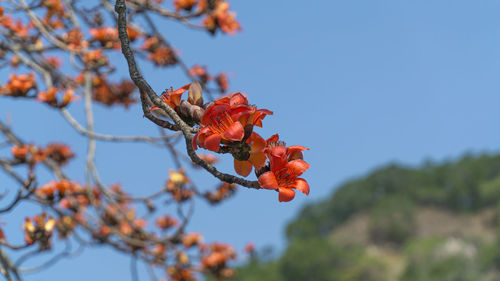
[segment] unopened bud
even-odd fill
[[[178,109],[180,114],[183,116],[190,116],[190,109],[191,105],[188,101],[184,100],[182,100],[180,105]]]
[[[190,115],[195,122],[200,122],[205,112],[205,110],[199,106],[193,105],[190,109]]]
[[[192,104],[193,105],[201,106],[203,105],[202,88],[200,84],[196,81],[192,83],[191,82],[188,93],[188,102]]]

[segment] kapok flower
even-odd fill
[[[14,157],[20,160],[26,160],[27,156],[30,151],[31,147],[30,145],[23,145],[17,146],[17,145],[12,147],[11,152]]]
[[[187,84],[178,89],[175,90],[171,89],[166,89],[164,93],[162,93],[161,97],[163,101],[169,105],[172,109],[174,109],[179,106],[180,107],[182,94],[188,90],[191,84]],[[152,108],[153,111],[156,108]]]
[[[247,160],[239,160],[234,157],[234,168],[236,172],[240,175],[244,177],[248,176],[251,172],[254,166],[256,170],[262,168],[265,164],[267,160],[265,150],[267,143],[261,136],[256,133],[252,133],[250,137],[247,139],[246,143],[250,147],[250,151],[248,151],[249,156]]]
[[[191,11],[198,1],[196,0],[175,0],[173,3],[174,6],[177,13],[181,10]]]
[[[32,73],[19,75],[13,74],[9,75],[9,80],[0,91],[0,95],[4,95],[16,97],[25,97],[30,90],[36,88],[36,84],[35,77],[33,71]]]
[[[309,184],[302,178],[298,178],[311,166],[302,159],[294,159],[297,155],[297,153],[307,149],[307,148],[300,146],[293,146],[286,148],[283,142],[276,142],[275,144],[271,143],[270,148],[266,148],[267,155],[270,160],[270,171],[266,172],[259,176],[258,181],[262,188],[277,190],[279,191],[279,202],[287,202],[292,200],[295,195],[295,191],[292,189],[297,189],[307,195],[309,194]],[[277,134],[275,138],[277,139]]]
[[[220,266],[225,267],[226,261],[232,260],[236,258],[236,252],[232,246],[221,243],[215,243],[208,245],[204,245],[204,248],[207,248],[208,254],[203,253],[202,262],[203,267],[208,268],[214,268]]]
[[[218,99],[213,102],[216,104],[227,104],[233,107],[240,105],[248,105],[248,100],[246,96],[240,92],[235,92],[237,93],[230,94]]]
[[[215,80],[218,86],[221,93],[225,92],[227,91],[229,87],[229,83],[227,75],[225,73],[221,73],[215,77]]]
[[[169,170],[169,178],[166,185],[166,190],[171,191],[180,188],[181,186],[190,182],[189,178],[186,176],[184,168],[180,168],[178,172],[173,170]]]
[[[203,238],[201,234],[197,233],[188,233],[190,234],[185,234],[182,238],[182,242],[185,248],[189,248],[193,246],[198,245],[202,242]]]
[[[189,75],[198,77],[203,83],[205,83],[213,78],[209,75],[205,66],[203,66],[196,64],[189,70]]]
[[[211,203],[214,204],[218,203],[223,200],[231,196],[235,193],[237,187],[236,184],[231,184],[226,182],[222,182],[215,192],[208,192],[210,191],[205,192],[203,196]]]
[[[37,95],[37,100],[48,104],[53,106],[57,106],[57,102],[56,95],[58,90],[54,87],[52,87],[45,91],[39,91]]]
[[[211,154],[202,154],[197,156],[199,157],[199,158],[208,163],[212,165],[218,162],[220,160],[217,157]],[[200,166],[196,166],[194,167],[198,167]]]
[[[234,35],[236,31],[242,30],[238,21],[236,21],[236,14],[233,12],[229,12],[229,3],[226,1],[217,1],[216,6],[212,13],[207,16],[203,21],[203,23],[208,30],[214,34],[218,27],[222,32],[227,33]]]
[[[253,131],[249,130],[255,126],[262,127],[262,121],[267,115],[271,115],[274,113],[272,111],[265,109],[258,109],[254,106],[248,105],[248,100],[246,96],[239,92],[233,94],[214,101],[215,104],[227,104],[232,107],[231,116],[234,120],[238,120],[245,128],[246,132],[248,135]]]
[[[156,226],[162,230],[166,230],[170,228],[179,224],[179,222],[175,219],[168,215],[167,215],[157,218],[156,222]]]
[[[265,152],[267,156],[270,161],[270,166],[280,167],[284,166],[288,162],[295,160],[303,160],[303,156],[302,151],[310,149],[303,146],[298,145],[294,145],[287,147],[284,141],[279,141],[279,136],[280,135],[276,134],[267,139]]]
[[[49,217],[47,220],[47,214],[43,213],[34,217],[26,218],[23,225],[23,229],[25,233],[25,240],[27,244],[32,244],[35,242],[39,242],[40,247],[41,251],[50,248],[50,237],[52,236],[52,232],[56,222],[53,218]]]
[[[118,32],[116,28],[112,27],[100,27],[98,28],[91,28],[89,31],[92,37],[99,42],[102,47],[109,48],[115,48],[119,47],[119,45]]]
[[[238,121],[233,120],[231,116],[231,106],[227,104],[215,104],[207,109],[201,121],[202,128],[193,138],[192,144],[194,149],[196,150],[199,141],[199,146],[210,150],[216,152],[219,150],[221,141],[235,142],[243,140],[244,135],[245,133],[243,125]]]
[[[71,50],[80,51],[80,50],[89,46],[89,43],[85,40],[84,39],[83,33],[77,28],[72,30],[71,30],[66,33],[62,36],[63,41],[67,44],[69,49]]]
[[[58,143],[50,143],[45,149],[46,156],[53,160],[59,165],[61,166],[67,164],[68,161],[75,156],[71,149],[71,148],[66,145]]]

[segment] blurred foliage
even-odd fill
[[[500,212],[500,156],[482,155],[478,156],[466,155],[460,159],[439,164],[428,162],[418,168],[390,165],[377,170],[365,177],[352,180],[340,186],[330,198],[307,205],[287,228],[288,246],[280,258],[269,259],[258,252],[237,270],[236,281],[251,281],[264,280],[277,281],[334,280],[349,281],[359,280],[446,281],[477,280],[481,281],[500,280],[500,240],[498,219]]]

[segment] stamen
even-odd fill
[[[210,121],[211,121],[208,125],[209,128],[213,133],[222,135],[234,122],[227,111],[226,111],[211,117]]]

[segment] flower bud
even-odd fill
[[[191,84],[188,91],[188,102],[193,105],[201,106],[203,105],[202,88],[200,84],[196,81],[192,83]]]
[[[180,105],[178,109],[180,114],[183,116],[190,116],[190,107],[192,106],[188,101],[182,100]]]
[[[190,107],[190,115],[195,122],[200,122],[205,112],[205,110],[199,106],[194,105]]]

